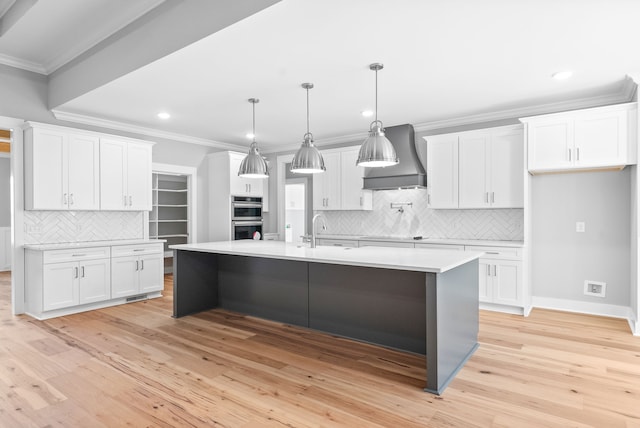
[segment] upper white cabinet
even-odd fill
[[[76,133],[62,128],[36,124],[31,124],[25,130],[25,210],[99,210],[99,137],[90,134]]]
[[[313,174],[313,210],[337,210],[341,209],[341,164],[339,152],[327,152],[323,151],[322,154],[326,171],[322,173]]]
[[[100,209],[105,210],[125,210],[148,211],[152,210],[152,145],[145,143],[105,138],[100,138]]]
[[[512,208],[523,207],[524,203],[523,191],[524,187],[524,151],[523,134],[521,129],[494,129],[487,132],[462,134],[459,139],[459,208]]]
[[[313,175],[313,188],[314,210],[372,210],[372,190],[363,190],[363,183],[364,168],[356,166],[356,162],[360,147],[348,147],[322,151],[326,172]]]
[[[528,149],[528,169],[532,172],[543,172],[620,167],[637,163],[637,147],[635,143],[637,131],[637,103],[622,104],[532,117],[519,119],[527,125]]]
[[[427,143],[427,166],[428,204],[430,208],[454,209],[459,208],[522,208],[524,203],[524,140],[521,126],[509,126],[424,137]]]

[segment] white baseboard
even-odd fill
[[[630,328],[634,336],[639,336],[640,338],[640,321],[639,321],[631,319],[628,320]]]
[[[623,306],[601,303],[587,302],[546,297],[532,296],[532,306],[537,308],[557,310],[609,317],[627,319],[630,323],[635,322],[633,312],[631,308],[627,306]]]
[[[505,313],[519,315],[524,315],[524,311],[522,307],[518,307],[505,305],[495,304],[483,302],[479,302],[479,309]]]

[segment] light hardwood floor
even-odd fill
[[[338,338],[315,332],[220,311],[212,311],[176,320],[171,317],[171,276],[165,279],[165,297],[41,322],[26,316],[10,315],[10,275],[0,272],[0,427],[166,427],[170,426],[269,427],[345,426],[352,427],[587,427],[640,427],[640,338],[631,336],[626,321],[534,309],[529,318],[481,311],[480,347],[440,398],[422,391],[425,358]]]

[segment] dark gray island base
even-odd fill
[[[217,253],[213,249],[205,251],[174,249],[174,317],[180,317],[215,308],[221,308],[420,354],[426,354],[426,391],[440,395],[477,347],[478,325],[478,262],[476,258],[439,273],[290,259]]]

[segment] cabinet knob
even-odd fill
[[[69,198],[69,205],[73,205],[74,204],[73,193],[70,193]]]

